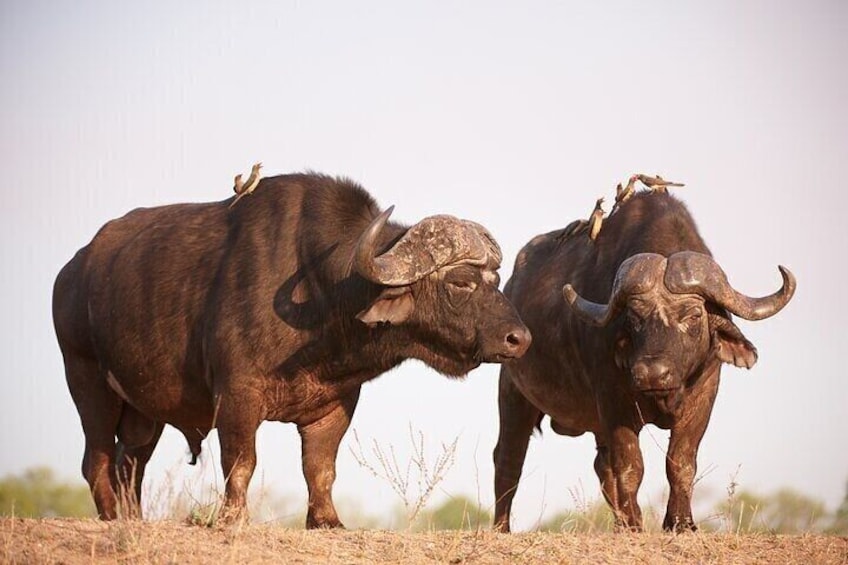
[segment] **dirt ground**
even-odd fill
[[[0,523],[0,562],[27,564],[58,563],[375,563],[567,563],[584,562],[614,564],[703,563],[801,563],[805,565],[832,563],[848,564],[848,538],[822,535],[784,536],[758,534],[613,534],[535,533],[499,534],[488,531],[446,531],[415,533],[374,530],[333,531],[309,531],[283,528],[270,524],[210,528],[178,522],[119,521],[107,523],[94,520],[1,518]]]

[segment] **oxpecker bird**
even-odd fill
[[[644,184],[650,188],[653,193],[667,193],[667,187],[681,187],[685,184],[665,180],[659,175],[652,177],[642,174],[636,175],[636,177]]]
[[[627,185],[624,187],[619,183],[616,188],[616,193],[615,202],[611,213],[613,213],[635,193],[635,183],[638,179],[638,175],[632,175],[629,179]]]
[[[243,191],[244,182],[242,180],[242,174],[237,174],[234,178],[234,183],[233,190],[237,195],[242,193]]]
[[[604,212],[602,205],[604,201],[603,196],[597,200],[594,209],[589,219],[589,238],[594,241],[597,237],[601,229]]]
[[[565,227],[562,231],[557,237],[557,241],[563,241],[581,232],[586,230],[589,223],[587,220],[582,219],[578,219],[573,221]]]
[[[238,195],[230,205],[230,209],[244,196],[252,193],[259,183],[260,177],[259,172],[262,167],[262,163],[260,162],[253,165],[250,175],[247,180],[240,186],[241,190],[236,190]],[[240,180],[240,175],[237,176],[236,187],[241,179]]]

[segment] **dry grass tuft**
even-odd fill
[[[82,563],[315,563],[481,563],[601,562],[613,564],[712,563],[848,563],[848,538],[818,535],[784,536],[762,534],[702,533],[678,535],[665,534],[547,533],[499,534],[489,531],[390,532],[381,530],[309,531],[283,528],[272,525],[244,525],[229,527],[199,527],[180,521],[145,522],[134,520],[121,520],[109,523],[94,520],[1,518],[0,526],[0,562],[17,564]]]

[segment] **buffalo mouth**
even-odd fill
[[[638,392],[642,395],[651,399],[662,413],[671,414],[680,406],[683,398],[683,387],[670,387],[666,388],[639,389]]]
[[[666,388],[660,388],[638,389],[638,392],[644,395],[651,397],[664,397],[674,393],[674,392],[678,391],[679,387],[668,387]]]
[[[482,357],[481,362],[484,363],[502,363],[520,358],[522,355],[516,355],[505,353],[496,353]]]
[[[525,350],[511,350],[481,351],[481,347],[477,346],[469,350],[445,350],[426,343],[422,343],[424,354],[416,357],[444,375],[455,378],[463,378],[471,371],[477,368],[483,363],[494,363],[498,364],[514,360],[524,355]]]
[[[527,347],[522,347],[518,348],[511,348],[507,350],[502,349],[491,353],[481,353],[475,356],[478,361],[484,363],[502,363],[515,360],[521,358],[526,352]]]

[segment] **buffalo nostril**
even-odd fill
[[[648,378],[648,374],[647,367],[642,363],[637,363],[633,365],[631,371],[632,377],[637,387],[642,388],[646,385]]]
[[[527,349],[531,341],[529,330],[525,329],[513,330],[505,336],[504,343],[505,349],[511,354],[518,356],[522,355]]]
[[[670,371],[668,366],[663,363],[658,363],[652,368],[651,375],[651,380],[661,386],[664,386],[668,384],[669,376]]]

